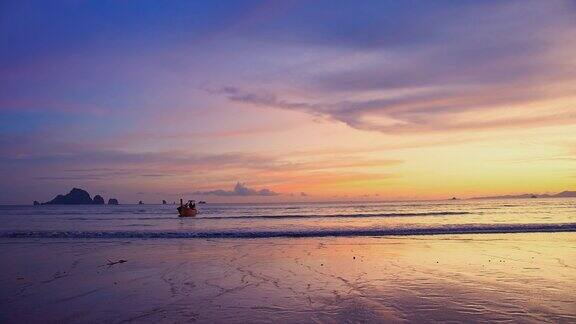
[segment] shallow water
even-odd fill
[[[120,239],[33,239],[0,239],[0,262],[4,265],[0,277],[0,322],[13,323],[78,322],[101,323],[183,323],[187,322],[214,323],[438,323],[574,323],[576,319],[576,304],[573,297],[576,290],[576,233],[571,233],[514,234],[389,237],[236,239],[203,240],[173,239],[140,240]],[[119,260],[127,262],[109,264]]]
[[[284,237],[417,235],[428,234],[544,232],[576,231],[576,199],[518,199],[514,200],[473,200],[369,203],[363,202],[339,203],[242,204],[211,204],[199,205],[200,215],[194,218],[178,218],[174,205],[64,206],[0,206],[0,237],[66,237],[71,238],[94,237],[135,238],[158,237],[162,238],[225,237],[235,238],[252,237]]]

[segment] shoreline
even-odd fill
[[[125,239],[258,239],[281,238],[315,238],[338,237],[367,237],[430,236],[469,234],[506,234],[529,233],[557,233],[576,232],[576,223],[551,224],[544,223],[540,224],[510,224],[500,225],[470,224],[455,226],[427,227],[417,228],[358,229],[344,230],[340,229],[334,230],[284,231],[201,231],[197,232],[181,231],[155,231],[151,230],[129,231],[64,231],[58,230],[36,231],[0,231],[0,238],[25,239],[58,239],[67,238],[72,239],[93,238],[114,239],[112,238]]]

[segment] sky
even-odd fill
[[[5,0],[0,2],[0,204],[44,202],[75,187],[125,202],[195,199],[223,202],[266,202],[356,200],[440,199],[519,193],[551,193],[576,188],[576,1],[440,1],[215,1],[83,1],[79,0],[45,1]]]

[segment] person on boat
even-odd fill
[[[189,200],[188,202],[184,204],[182,198],[180,201],[180,205],[177,209],[180,217],[191,217],[195,216],[199,212],[196,208],[195,202],[193,200]]]

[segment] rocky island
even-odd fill
[[[103,197],[99,195],[95,195],[93,200],[93,204],[101,205],[105,204]]]
[[[61,194],[56,196],[55,198],[40,205],[91,205],[93,204],[98,205],[104,205],[105,203],[104,198],[99,195],[95,195],[93,200],[88,192],[82,189],[77,188],[73,188],[68,194],[64,195]],[[119,205],[118,200],[112,198],[108,200],[108,205]],[[34,201],[34,205],[39,205],[38,201]]]
[[[77,188],[73,188],[68,194],[64,195],[58,195],[50,201],[41,204],[45,205],[75,205],[92,204],[93,201],[88,192],[84,190]]]

